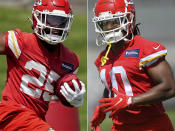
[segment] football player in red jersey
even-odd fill
[[[170,66],[165,58],[167,51],[164,46],[156,42],[147,40],[139,35],[139,31],[137,26],[135,23],[135,8],[132,0],[98,0],[95,6],[94,12],[95,14],[93,21],[95,25],[95,31],[97,32],[98,36],[96,41],[97,45],[101,45],[100,41],[104,44],[108,45],[106,49],[100,53],[95,63],[98,69],[100,78],[105,86],[104,95],[105,98],[99,100],[100,105],[95,108],[91,121],[91,131],[95,130],[100,131],[100,125],[105,118],[107,112],[111,111],[112,112],[109,117],[112,118],[113,124],[111,130],[114,131],[174,131],[172,124],[164,109],[162,102],[163,101],[175,96],[175,83]]]
[[[13,30],[9,31],[5,34],[1,33],[0,38],[0,54],[6,55],[8,67],[7,72],[7,79],[5,88],[2,94],[2,97],[0,105],[0,130],[7,131],[23,130],[28,131],[44,131],[53,130],[50,125],[45,122],[45,115],[48,109],[48,105],[50,101],[52,96],[54,96],[54,86],[57,80],[66,74],[71,73],[77,74],[76,73],[78,70],[79,65],[79,61],[78,56],[69,49],[65,47],[62,43],[67,37],[72,23],[73,17],[71,8],[68,0],[36,0],[34,4],[32,13],[33,19],[33,27],[34,33],[27,33],[23,32],[18,29]],[[73,91],[66,82],[62,87],[61,92],[73,107],[79,107],[83,102],[85,91],[85,86],[81,81],[81,90],[80,90],[76,81],[72,80],[74,86],[78,91]]]

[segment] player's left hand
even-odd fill
[[[70,86],[69,86],[67,82],[64,82],[64,83],[63,87],[62,85],[60,91],[62,94],[71,105],[75,107],[78,107],[82,105],[84,100],[84,95],[86,91],[85,89],[85,85],[84,83],[80,81],[81,87],[81,91],[80,88],[77,82],[75,82],[77,81],[73,79],[72,82],[75,89],[75,91],[72,90]]]
[[[91,131],[94,131],[95,128],[95,131],[101,131],[101,129],[99,125],[95,127],[92,127],[91,125]]]
[[[102,108],[99,108],[99,106],[96,106],[95,110],[94,108],[94,112],[91,120],[91,131],[95,131],[93,130],[97,131],[101,131],[100,126],[101,122],[102,123],[106,116],[106,114],[104,113]]]
[[[117,96],[114,98],[103,98],[98,101],[101,103],[103,103],[98,107],[103,108],[105,108],[104,112],[112,111],[112,112],[109,117],[111,117],[118,111],[122,109],[124,109],[128,107],[128,106],[132,104],[132,96],[126,96],[126,95],[119,92],[114,88],[112,88],[112,90]]]

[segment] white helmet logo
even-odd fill
[[[42,5],[42,0],[36,0],[34,4],[34,6],[38,6]]]
[[[130,4],[134,4],[133,0],[125,0],[125,4],[128,4],[126,5]]]

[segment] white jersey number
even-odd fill
[[[54,71],[50,71],[49,76],[48,74],[47,80],[45,84],[44,83],[46,79],[47,72],[46,67],[39,63],[32,60],[26,63],[25,68],[31,71],[33,69],[34,69],[40,72],[40,74],[39,78],[37,78],[33,76],[26,74],[22,76],[22,80],[20,88],[20,90],[26,94],[31,96],[35,98],[40,98],[42,95],[43,94],[43,97],[44,101],[50,101],[51,97],[51,95],[49,95],[49,92],[53,93],[54,92],[54,88],[53,85],[51,85],[52,82],[58,80],[58,79],[60,76],[56,73]],[[28,86],[29,83],[36,85],[37,87],[41,87],[44,86],[44,92],[44,94],[43,91],[39,88],[33,89]]]
[[[112,83],[112,87],[116,89],[117,90],[118,90],[118,86],[116,77],[115,76],[116,74],[120,74],[122,81],[123,82],[126,95],[131,96],[133,96],[133,93],[130,82],[129,82],[125,69],[124,70],[123,66],[115,66],[117,67],[112,67],[112,68],[110,72],[110,78]],[[101,79],[104,83],[107,88],[108,86],[105,73],[106,73],[106,69],[102,69],[104,70],[101,70],[100,75]],[[111,97],[110,95],[111,93],[108,95]]]

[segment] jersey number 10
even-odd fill
[[[133,94],[130,82],[129,81],[127,76],[126,71],[123,67],[124,66],[115,66],[117,67],[112,67],[111,71],[110,69],[110,74],[109,74],[112,85],[112,87],[116,89],[117,90],[118,90],[118,86],[116,76],[114,75],[119,74],[120,74],[122,82],[123,82],[124,87],[126,95],[131,96],[133,96]],[[106,78],[106,69],[102,69],[100,73],[100,77],[106,87],[108,87],[108,84]],[[116,96],[115,94],[114,97]]]

